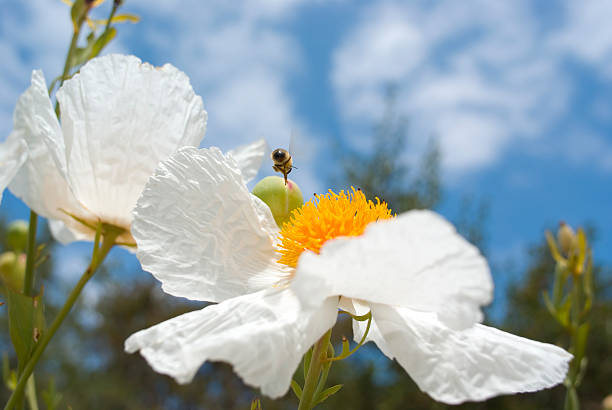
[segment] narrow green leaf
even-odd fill
[[[292,390],[296,396],[298,400],[301,400],[302,393],[302,389],[299,385],[295,380],[292,380],[291,382],[291,386]]]
[[[87,43],[85,47],[77,47],[74,52],[70,64],[71,68],[80,66],[89,60],[93,48],[96,41],[95,34],[92,32],[86,37]]]
[[[572,300],[570,297],[566,297],[557,312],[556,320],[565,328],[569,328],[570,324],[570,313],[572,305]]]
[[[588,323],[584,323],[578,327],[577,333],[575,351],[574,349],[576,363],[580,364],[585,353],[588,335],[590,328],[590,324]]]
[[[555,261],[559,263],[560,262],[564,261],[564,259],[560,254],[557,248],[555,240],[552,234],[548,231],[547,230],[545,235],[551,254]]]
[[[565,287],[569,273],[566,267],[566,263],[557,263],[555,269],[554,279],[553,283],[552,294],[552,304],[557,308],[560,306],[563,295],[563,291]]]
[[[316,399],[314,402],[316,406],[317,405],[321,403],[331,396],[339,391],[343,386],[344,385],[340,384],[328,388],[322,392],[321,393]]]
[[[44,329],[44,321],[43,306],[38,297],[31,297],[23,295],[7,288],[7,296],[9,323],[9,332],[18,360],[19,372],[24,367],[41,335]]]
[[[124,14],[117,15],[112,18],[111,22],[114,23],[121,23],[126,22],[137,23],[140,21],[140,17],[137,15],[128,13],[124,13]]]
[[[262,410],[261,402],[259,398],[254,398],[251,404],[250,410]]]
[[[546,307],[550,314],[556,319],[557,317],[557,313],[556,309],[546,291],[545,291],[541,293]]]
[[[47,389],[43,390],[42,393],[43,402],[45,403],[46,410],[56,410],[60,403],[62,399],[62,394],[56,391],[55,380],[51,378],[48,385]]]
[[[312,356],[312,350],[313,352],[312,346],[306,353],[303,360],[304,362],[303,370],[304,376],[304,380],[306,380]]]
[[[577,246],[578,252],[576,264],[576,274],[582,274],[583,272],[584,266],[583,266],[586,259],[587,253],[587,241],[586,236],[582,228],[579,228],[577,234]]]
[[[106,31],[98,37],[94,45],[93,45],[91,53],[89,57],[90,59],[95,57],[99,55],[99,54],[110,41],[116,36],[117,32],[114,27],[110,27],[108,31]]]
[[[11,375],[10,365],[9,361],[8,354],[5,350],[2,356],[2,369],[3,379],[7,387],[12,390],[10,385],[9,383]]]

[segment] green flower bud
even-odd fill
[[[273,176],[268,176],[257,183],[252,192],[256,196],[268,205],[277,224],[280,227],[289,220],[290,215],[293,210],[302,206],[304,201],[301,191],[295,182],[289,179],[286,186],[283,177]]]
[[[28,234],[29,226],[27,222],[23,220],[16,220],[9,224],[7,235],[7,243],[9,248],[14,251],[18,253],[26,250],[28,238]]]
[[[565,255],[569,255],[570,252],[573,247],[576,240],[576,236],[574,230],[568,225],[564,222],[560,222],[559,227],[557,234],[557,240],[559,244],[560,249]]]
[[[23,291],[25,272],[26,259],[25,254],[20,254],[19,256],[13,252],[6,252],[0,255],[0,277],[6,286],[16,292],[20,293]]]

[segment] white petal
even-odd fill
[[[27,147],[23,139],[18,138],[13,134],[11,134],[4,143],[0,144],[0,201],[1,203],[3,191],[16,175],[22,165],[26,161],[27,155]]]
[[[21,140],[27,145],[27,160],[17,174],[10,185],[11,191],[37,213],[47,218],[70,219],[62,210],[75,214],[86,219],[90,216],[76,200],[67,183],[63,171],[59,166],[54,155],[60,148],[53,143],[57,140],[61,141],[61,130],[49,98],[44,77],[41,71],[36,70],[32,72],[31,86],[20,96],[13,116],[14,126],[12,136]]]
[[[125,349],[129,352],[140,350],[151,366],[158,372],[170,375],[180,383],[190,382],[204,361],[222,361],[231,363],[235,372],[249,385],[261,388],[262,393],[273,398],[279,397],[287,392],[293,375],[304,353],[335,323],[337,314],[337,298],[330,298],[319,309],[308,311],[303,310],[299,301],[289,289],[270,289],[239,297],[193,312],[182,315],[135,334],[126,340]]]
[[[134,212],[135,217],[132,232],[138,245],[138,256],[144,269],[152,273],[162,284],[164,291],[172,295],[207,301],[218,301],[259,290],[272,285],[289,274],[277,261],[278,257],[273,243],[275,232],[273,219],[269,209],[266,214],[260,200],[249,193],[234,160],[225,156],[216,148],[207,149],[183,148],[161,164],[147,184]]]
[[[48,222],[49,228],[54,238],[59,242],[64,245],[77,241],[91,240],[93,235],[80,232],[75,230],[71,230],[69,226],[67,226],[65,222],[61,220],[50,219]]]
[[[103,221],[122,227],[129,227],[132,219],[131,212],[147,180],[159,162],[183,146],[198,146],[205,133],[207,117],[200,97],[195,94],[186,75],[172,66],[154,67],[132,56],[110,55],[91,60],[71,79],[65,82],[56,95],[60,103],[62,126],[65,142],[65,163],[70,184],[78,200]]]
[[[456,328],[465,328],[482,319],[480,306],[489,303],[492,295],[492,281],[487,263],[476,248],[458,235],[452,225],[432,211],[409,211],[391,220],[371,224],[362,236],[354,238],[339,238],[328,242],[323,246],[319,255],[305,251],[300,258],[292,285],[304,303],[317,304],[329,296],[340,295],[372,302],[393,304],[419,310],[437,312],[446,323]]]
[[[372,305],[373,315],[387,345],[385,353],[391,358],[395,358],[422,390],[436,400],[450,404],[456,404],[466,401],[482,401],[497,395],[536,391],[554,386],[564,380],[572,355],[557,346],[538,342],[503,332],[497,329],[478,324],[470,328],[459,331],[448,328],[431,312],[418,312],[403,308],[395,308],[385,305]]]
[[[235,149],[228,152],[235,160],[239,166],[244,179],[246,183],[250,182],[257,174],[260,168],[263,159],[268,150],[268,145],[264,139],[261,139],[253,143],[240,146]]]

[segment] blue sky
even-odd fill
[[[443,155],[444,201],[439,210],[451,219],[458,213],[459,202],[466,194],[490,200],[487,236],[490,259],[496,269],[496,283],[519,279],[502,267],[508,259],[521,266],[526,245],[542,239],[544,229],[564,220],[575,226],[590,221],[600,229],[594,256],[605,263],[612,263],[612,24],[612,3],[605,1],[450,1],[328,1],[272,0],[266,1],[126,0],[123,11],[141,15],[140,24],[118,26],[119,34],[109,51],[130,53],[156,65],[171,63],[187,73],[197,93],[202,96],[210,117],[204,145],[217,145],[224,149],[265,136],[271,147],[287,145],[292,130],[299,134],[295,179],[307,194],[327,190],[331,147],[336,138],[356,149],[368,149],[365,144],[373,123],[380,118],[385,88],[390,83],[398,85],[398,109],[410,120],[410,150],[405,155],[406,162],[416,158],[432,135],[439,140]],[[59,74],[71,34],[67,6],[58,0],[3,0],[3,12],[0,18],[0,85],[0,140],[10,132],[12,111],[17,97],[28,86],[31,69],[42,68],[49,80]],[[27,210],[14,197],[5,194],[1,210],[12,218],[27,216]],[[96,10],[101,18],[108,10],[108,3]],[[78,271],[73,261],[62,266]],[[273,173],[266,166],[260,175]]]

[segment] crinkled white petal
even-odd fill
[[[244,179],[246,183],[250,182],[257,174],[261,166],[264,157],[268,150],[268,145],[264,139],[261,139],[253,143],[240,146],[233,150],[231,150],[226,154],[232,156],[239,166]]]
[[[451,224],[432,211],[409,211],[391,220],[372,223],[361,237],[339,238],[324,243],[319,255],[305,251],[300,258],[292,286],[304,303],[313,304],[319,303],[329,296],[340,295],[378,303],[386,303],[426,311],[435,311],[450,327],[465,328],[483,319],[480,307],[491,301],[493,285],[488,265],[478,250],[459,235]]]
[[[70,185],[75,195],[83,205],[103,221],[122,227],[129,227],[132,219],[131,212],[147,180],[161,160],[165,159],[181,146],[198,146],[205,133],[207,117],[201,98],[195,94],[186,75],[171,65],[156,67],[142,62],[134,56],[110,55],[91,60],[71,79],[65,82],[57,94],[61,110],[61,123],[64,139],[57,134],[55,143],[62,148],[58,151],[59,161],[64,163]]]
[[[20,168],[26,160],[27,156],[27,147],[24,140],[20,138],[18,138],[12,133],[5,142],[0,144],[0,203],[1,201],[4,190],[16,175]]]
[[[293,375],[304,353],[335,323],[337,314],[337,298],[330,298],[315,310],[304,310],[300,303],[291,290],[286,289],[270,289],[235,298],[182,315],[136,333],[126,340],[125,348],[129,353],[139,350],[153,368],[158,372],[170,375],[180,383],[190,382],[204,361],[222,361],[231,363],[236,373],[249,385],[261,388],[262,393],[273,398],[281,396],[287,392]]]
[[[386,344],[383,352],[391,358],[395,358],[422,390],[436,400],[450,404],[456,404],[466,401],[482,401],[497,395],[536,391],[554,386],[564,380],[572,355],[557,346],[538,342],[503,332],[497,329],[478,324],[460,331],[446,327],[432,312],[418,312],[405,308],[396,308],[386,305],[372,304],[373,316]]]
[[[216,148],[205,149],[183,148],[162,163],[147,184],[134,212],[132,232],[138,246],[137,255],[144,269],[150,272],[160,281],[165,292],[192,299],[216,302],[262,289],[271,286],[289,274],[285,268],[276,262],[278,258],[274,245],[275,225],[271,213],[259,199],[249,193],[234,159],[225,156]]]
[[[54,152],[61,150],[56,141],[61,141],[61,130],[49,98],[44,77],[41,71],[37,70],[32,72],[31,86],[19,97],[13,117],[14,127],[11,137],[23,141],[27,147],[27,159],[9,186],[12,192],[40,215],[48,218],[65,219],[67,223],[74,222],[62,210],[76,215],[83,218],[87,219],[91,216],[77,201],[71,191],[65,179],[63,171],[54,158]]]

